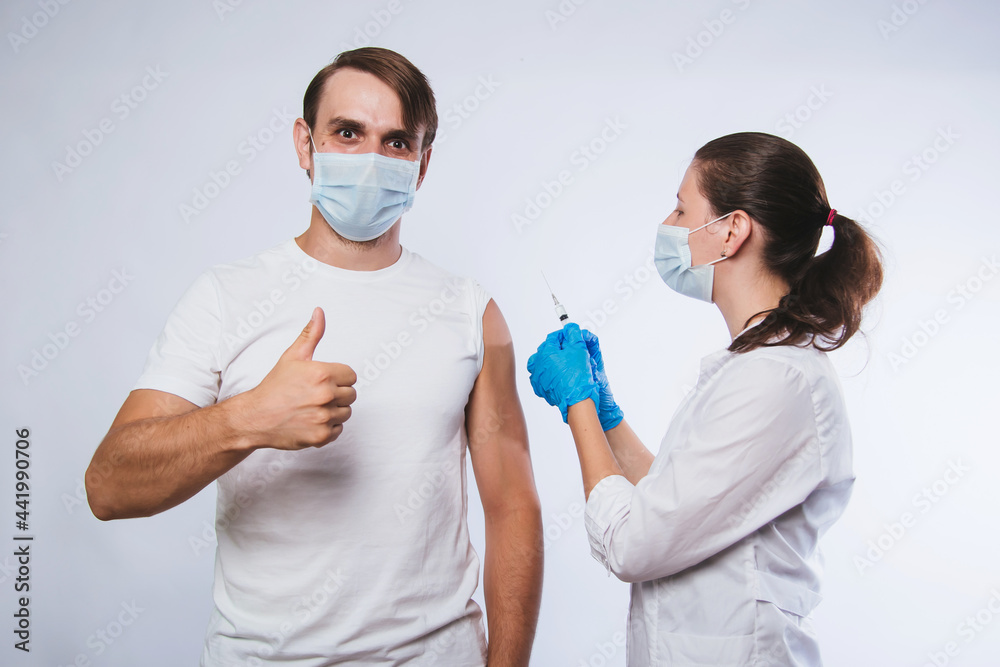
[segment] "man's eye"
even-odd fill
[[[393,140],[390,144],[393,149],[400,150],[404,150],[408,147],[405,142],[401,140]]]
[[[340,135],[344,138],[346,139],[350,139],[354,137],[354,134],[352,130],[346,129],[344,129],[340,131]]]

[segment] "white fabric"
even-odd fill
[[[809,616],[820,600],[821,559],[817,539],[844,512],[853,483],[851,438],[839,381],[825,354],[812,348],[781,346],[741,353],[720,352],[703,359],[698,383],[678,408],[647,476],[634,486],[621,476],[609,476],[595,486],[587,502],[585,520],[593,555],[621,580],[633,582],[628,626],[628,663],[630,667],[671,666],[821,665],[821,660]]]
[[[213,611],[201,664],[207,666],[279,664],[312,667],[348,663],[356,665],[438,664],[443,655],[451,665],[484,665],[485,639],[481,609],[470,599],[478,584],[479,561],[469,541],[467,522],[465,407],[483,359],[482,316],[490,298],[474,280],[454,277],[405,249],[397,262],[382,271],[348,271],[314,261],[291,240],[246,260],[216,267],[201,276],[182,298],[153,347],[137,388],[159,389],[204,407],[257,386],[306,324],[315,305],[324,307],[327,325],[313,359],[348,363],[359,375],[357,402],[340,438],[323,448],[298,451],[258,450],[218,480],[217,538]]]

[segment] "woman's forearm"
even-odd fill
[[[601,426],[594,403],[589,398],[569,407],[567,414],[567,420],[576,444],[581,466],[585,496],[589,498],[590,492],[598,482],[611,475],[623,475],[623,471],[615,459]]]
[[[605,432],[606,439],[617,462],[627,479],[634,485],[647,475],[653,461],[654,456],[644,445],[624,419],[617,426]]]

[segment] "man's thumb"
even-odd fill
[[[325,333],[325,315],[323,310],[318,307],[313,310],[311,319],[296,339],[282,356],[299,360],[311,360],[318,343]]]

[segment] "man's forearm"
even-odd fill
[[[173,507],[188,499],[248,456],[253,450],[247,436],[233,427],[236,404],[228,402],[169,417],[156,417],[128,423],[111,429],[97,450],[85,476],[88,499],[95,516],[103,520],[149,516]]]
[[[536,506],[505,512],[502,516],[486,518],[486,554],[484,570],[484,585],[489,633],[488,667],[527,667],[537,623],[542,587],[544,551],[540,508]]]

